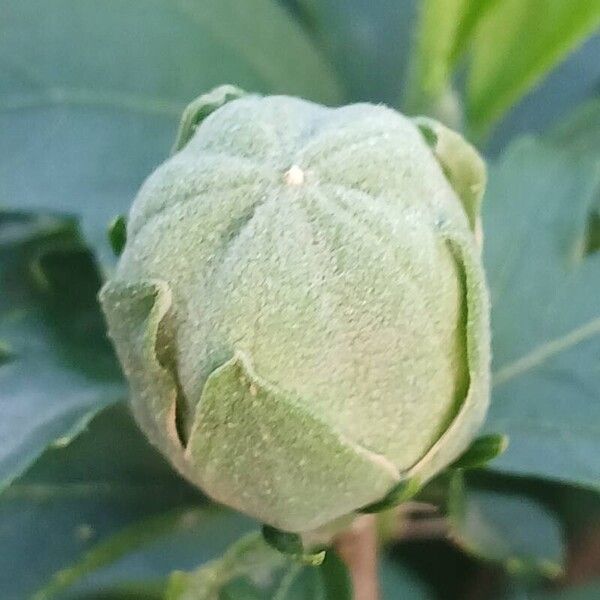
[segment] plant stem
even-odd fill
[[[354,600],[379,600],[377,531],[375,515],[363,515],[356,518],[349,528],[337,536],[335,543],[336,550],[349,569],[354,591]]]

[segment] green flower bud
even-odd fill
[[[131,209],[125,246],[115,273],[100,293],[110,332],[130,385],[134,415],[145,433],[181,473],[213,498],[285,531],[308,531],[378,501],[404,481],[425,482],[463,453],[484,418],[489,396],[489,306],[479,250],[473,233],[485,182],[485,167],[474,149],[457,134],[428,119],[412,120],[386,107],[362,104],[331,109],[292,97],[247,95],[226,85],[195,101],[185,112],[174,154],[147,179]]]

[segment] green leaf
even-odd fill
[[[109,224],[108,233],[109,242],[113,251],[116,256],[120,256],[125,246],[127,237],[126,226],[126,220],[124,216],[120,215],[113,219],[113,221]]]
[[[262,526],[262,534],[266,543],[273,548],[283,554],[294,555],[302,554],[304,550],[302,540],[300,534],[285,532],[267,525]]]
[[[494,459],[504,452],[508,446],[508,440],[507,436],[498,434],[490,434],[476,439],[462,456],[452,464],[453,468],[467,469],[480,468],[486,466],[488,462]]]
[[[486,427],[487,431],[506,433],[510,439],[509,450],[488,466],[493,470],[559,480],[598,489],[600,484],[600,405],[597,400],[600,387],[600,254],[585,254],[586,230],[590,212],[596,204],[600,188],[600,136],[594,135],[600,125],[600,103],[597,111],[586,109],[584,122],[580,116],[547,139],[524,138],[514,143],[490,169],[488,194],[484,201],[485,259],[492,300],[493,356],[493,399]]]
[[[451,493],[456,497],[450,503],[451,536],[464,550],[481,558],[501,563],[513,576],[531,576],[540,575],[555,577],[562,573],[563,551],[562,531],[557,518],[535,499],[507,486],[499,486],[492,483],[479,483],[467,478],[465,487],[454,485]]]
[[[190,573],[176,572],[171,576],[165,600],[218,600],[221,592],[230,582],[240,577],[265,576],[270,576],[271,572],[287,563],[285,557],[266,543],[260,533],[253,533],[241,539],[228,549],[224,556]],[[301,569],[300,565],[292,565],[292,569]]]
[[[323,585],[324,595],[324,600],[352,600],[353,596],[353,588],[349,572],[345,564],[334,550],[329,550],[327,553],[323,562],[317,570]]]
[[[548,140],[562,147],[568,147],[569,151],[576,153],[581,156],[596,161],[598,160],[594,151],[600,147],[600,99],[597,98],[580,107],[577,111],[547,134]]]
[[[98,544],[85,553],[80,560],[74,564],[55,573],[50,582],[32,596],[32,600],[49,600],[54,597],[60,592],[70,587],[89,574],[115,562],[119,559],[131,553],[152,543],[168,534],[172,535],[190,531],[215,520],[223,520],[219,510],[213,507],[192,509],[188,508],[175,511],[136,523],[120,531],[105,541]]]
[[[600,53],[600,35],[594,34],[582,46],[573,52],[542,81],[507,112],[494,129],[486,146],[487,151],[495,155],[515,137],[524,133],[543,133],[553,127],[585,102],[597,97],[597,91],[600,87],[600,61],[596,60]]]
[[[399,482],[383,499],[362,508],[360,512],[364,514],[369,514],[376,513],[390,509],[414,497],[419,491],[421,487],[421,482],[415,477],[410,479]]]
[[[455,33],[449,58],[451,64],[455,66],[458,60],[468,48],[469,45],[480,21],[487,15],[490,10],[503,0],[471,0],[463,2],[464,7],[461,13],[459,22]]]
[[[104,323],[96,298],[100,277],[92,256],[81,243],[74,224],[50,217],[0,211],[0,340],[5,348],[0,366],[0,409],[2,416],[0,423],[0,491],[21,473],[51,444],[66,445],[100,409],[124,396],[120,372],[105,335]]]
[[[325,550],[321,550],[310,552],[304,548],[301,536],[299,534],[282,531],[268,525],[263,525],[262,530],[262,535],[264,540],[269,546],[293,560],[302,564],[316,566],[322,564],[325,558],[326,554]]]
[[[125,527],[169,511],[194,509],[203,503],[202,496],[177,476],[159,454],[150,447],[136,427],[124,406],[118,405],[106,410],[92,421],[88,431],[84,432],[67,447],[48,450],[32,469],[8,488],[0,498],[0,547],[11,550],[0,554],[0,572],[2,576],[2,596],[8,598],[26,598],[35,590],[47,584],[53,574],[78,564],[94,548]],[[142,563],[147,565],[146,577],[156,578],[169,572],[181,557],[174,549],[167,554],[163,553],[152,563],[148,558]],[[234,539],[218,519],[210,536],[210,544],[214,553]],[[121,572],[121,580],[127,580],[131,573],[140,574],[140,559]],[[203,559],[197,545],[192,553],[194,562]],[[205,553],[207,559],[215,556]],[[244,528],[238,526],[236,534]]]
[[[597,600],[600,596],[600,581],[596,581],[594,582],[579,586],[557,592],[548,592],[544,594],[537,594],[531,596],[532,600]]]
[[[3,16],[0,22],[0,105],[2,201],[23,208],[48,209],[81,216],[84,234],[107,262],[112,258],[104,235],[108,224],[115,215],[125,213],[143,179],[167,156],[174,140],[178,119],[190,100],[222,83],[232,83],[251,91],[298,95],[331,104],[338,101],[338,88],[331,70],[287,12],[271,0],[130,0],[8,0],[3,3]]]
[[[420,113],[432,113],[432,106],[439,101],[449,88],[453,65],[453,54],[459,30],[460,24],[469,8],[469,0],[425,0],[421,3],[419,22],[417,29],[416,40],[412,58],[412,67],[411,94],[408,99],[409,108]]]
[[[298,4],[302,7],[304,19],[323,51],[330,59],[346,88],[346,100],[384,102],[394,105],[402,95],[408,63],[413,28],[416,17],[418,0],[379,0],[375,6],[371,0],[299,0]]]
[[[317,598],[324,600],[352,600],[351,582],[346,567],[334,551],[330,551],[320,566],[303,565],[285,556],[267,544],[261,534],[249,534],[230,547],[222,557],[207,564],[192,572],[175,572],[171,577],[165,600],[253,600],[257,599],[284,600],[313,600]]]
[[[583,2],[573,2],[561,0],[500,0],[481,20],[472,39],[472,58],[467,82],[468,112],[469,124],[477,136],[485,133],[504,112],[539,81],[544,75],[597,28],[600,23],[600,0],[590,0]]]
[[[380,583],[382,600],[430,600],[435,596],[419,578],[416,574],[414,574],[404,565],[399,561],[394,560],[384,554],[379,561],[379,579]]]

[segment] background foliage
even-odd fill
[[[126,389],[105,333],[95,294],[114,262],[105,232],[112,217],[125,212],[142,180],[168,153],[183,106],[200,93],[226,81],[259,92],[295,94],[332,105],[363,100],[387,103],[411,114],[428,113],[463,131],[488,155],[490,184],[484,203],[485,259],[493,300],[494,377],[493,404],[485,430],[510,435],[509,450],[485,469],[441,476],[416,499],[436,508],[433,514],[406,511],[382,516],[381,580],[384,598],[430,599],[475,598],[587,599],[600,598],[600,499],[600,60],[600,0],[287,0],[0,0],[0,423],[0,597],[10,600],[32,597],[124,600],[130,598],[341,599],[349,596],[347,573],[333,552],[319,568],[301,566],[268,549],[255,535],[257,523],[212,504],[181,480],[144,441],[125,409]]]

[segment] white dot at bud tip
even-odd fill
[[[294,186],[298,186],[304,184],[304,171],[297,165],[292,165],[289,169],[284,175],[284,180],[287,185]]]

